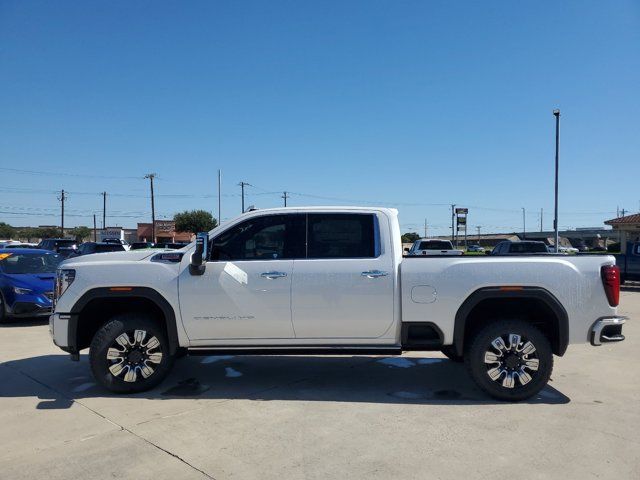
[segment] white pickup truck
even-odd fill
[[[497,398],[516,401],[535,395],[550,379],[554,355],[563,356],[569,343],[599,344],[624,340],[622,329],[625,319],[616,314],[619,294],[619,271],[612,256],[424,256],[403,258],[397,210],[381,208],[327,208],[311,207],[251,211],[217,228],[178,251],[139,250],[78,257],[64,261],[58,269],[55,292],[55,310],[49,321],[54,343],[77,359],[81,350],[89,347],[90,366],[97,381],[113,392],[140,392],[156,386],[167,375],[175,358],[183,354],[247,353],[272,354],[359,354],[399,355],[408,350],[442,350],[451,360],[465,361],[472,378],[482,390]]]

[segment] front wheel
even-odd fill
[[[121,314],[114,317],[98,330],[94,336],[90,346],[90,365],[95,378],[104,387],[113,392],[120,393],[134,393],[148,390],[159,384],[166,377],[174,362],[164,330],[152,318],[143,314]]]
[[[518,401],[529,398],[536,394],[548,383],[553,367],[553,355],[550,343],[546,336],[531,324],[521,320],[495,321],[481,329],[475,336],[465,357],[466,364],[471,376],[480,388],[493,397],[501,400]]]

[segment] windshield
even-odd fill
[[[41,253],[0,253],[0,268],[4,273],[11,274],[26,274],[49,273],[54,273],[59,263],[63,260],[62,256],[54,253],[45,252]]]

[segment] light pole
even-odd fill
[[[524,207],[522,207],[523,219],[523,239],[526,239],[526,211]]]
[[[558,214],[558,200],[559,178],[559,137],[560,115],[560,109],[556,109],[553,111],[556,121],[555,154],[555,196],[554,219],[555,245],[555,253],[558,253],[559,249],[559,237]]]

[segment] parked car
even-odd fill
[[[91,242],[85,242],[80,245],[76,251],[69,256],[70,259],[75,256],[79,256],[93,254],[111,252],[126,251],[124,245],[117,243]]]
[[[130,250],[146,249],[151,248],[155,248],[155,244],[152,242],[134,242],[130,244]]]
[[[36,249],[2,249],[0,253],[0,322],[13,317],[23,317],[46,316],[51,314],[55,273],[58,264],[63,260],[62,256],[53,252]]]
[[[25,243],[17,242],[15,243],[8,243],[0,245],[0,249],[33,249],[37,248],[37,244],[31,243]]]
[[[183,248],[189,244],[187,243],[183,243],[176,242],[172,243],[160,243],[156,244],[153,248],[172,249],[179,249]]]
[[[120,245],[124,246],[125,250],[129,250],[130,248],[130,244],[126,241],[122,239],[116,238],[106,238],[102,240],[102,243],[120,244]]]
[[[613,254],[616,260],[616,264],[620,267],[621,282],[624,283],[628,280],[636,281],[640,281],[640,242],[627,242],[625,253],[617,254]]]
[[[479,245],[470,245],[467,247],[467,251],[470,252],[481,252],[479,253],[485,252],[485,248]]]
[[[407,254],[411,256],[422,255],[435,255],[439,256],[444,255],[462,255],[463,251],[454,248],[450,240],[428,239],[419,239],[412,245]]]
[[[489,254],[494,255],[511,255],[534,254],[545,254],[549,253],[546,244],[541,241],[514,241],[506,240],[498,243]]]
[[[439,257],[403,256],[397,211],[392,209],[347,207],[311,207],[307,208],[260,210],[246,213],[204,235],[181,251],[136,251],[123,255],[109,253],[64,261],[57,273],[57,304],[49,324],[54,343],[78,360],[80,350],[89,347],[89,362],[97,383],[114,392],[131,393],[151,389],[165,378],[178,354],[234,350],[234,354],[376,354],[402,354],[403,350],[441,350],[452,359],[465,359],[471,376],[482,390],[497,398],[515,401],[534,396],[546,385],[552,372],[553,354],[563,356],[569,343],[599,344],[624,340],[622,326],[626,319],[616,314],[620,289],[615,280],[618,269],[612,256],[522,256],[509,258],[486,256]]]
[[[37,248],[45,250],[49,250],[58,253],[61,248],[71,249],[76,250],[78,243],[75,239],[53,238],[48,239],[44,239],[38,244]]]

